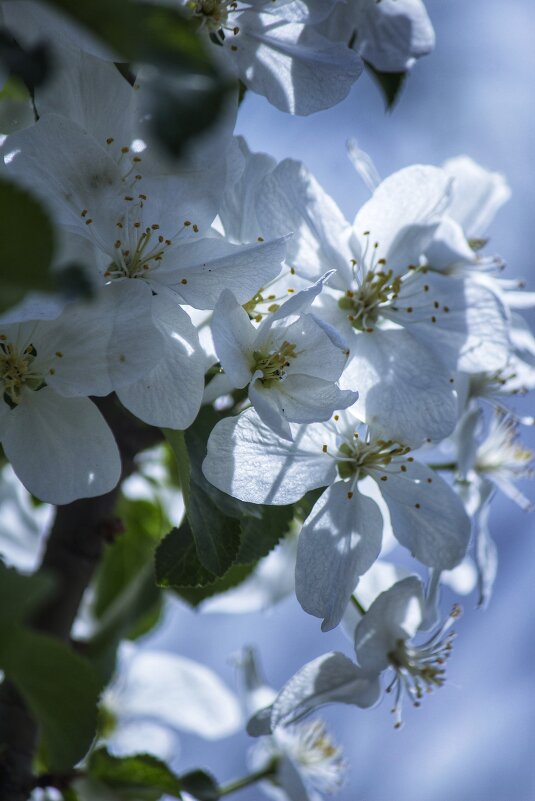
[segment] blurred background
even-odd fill
[[[488,253],[500,253],[507,262],[506,277],[523,277],[535,291],[535,105],[533,96],[535,69],[535,4],[530,0],[447,0],[427,0],[426,4],[437,34],[436,52],[417,63],[393,112],[385,113],[381,95],[370,77],[363,76],[343,105],[309,118],[292,118],[278,112],[259,96],[248,94],[241,109],[239,128],[253,150],[265,151],[280,159],[290,156],[304,161],[350,219],[369,194],[346,158],[345,141],[352,136],[371,155],[382,177],[414,162],[438,164],[452,156],[466,154],[488,168],[505,174],[514,193],[491,227]],[[476,593],[463,600],[465,614],[456,627],[458,634],[445,686],[425,700],[418,711],[406,706],[404,728],[394,732],[387,700],[369,712],[350,707],[337,707],[324,711],[332,732],[344,749],[350,765],[349,782],[337,797],[342,801],[519,801],[535,800],[535,680],[535,516],[525,514],[511,502],[498,495],[492,509],[491,528],[500,549],[500,568],[493,597],[487,611],[476,610]],[[151,646],[177,652],[210,665],[233,687],[236,677],[228,657],[245,643],[256,644],[269,682],[278,689],[303,663],[333,648],[351,654],[351,645],[340,631],[322,634],[319,621],[306,615],[292,598],[267,613],[246,615],[199,614],[174,601],[162,625],[145,642]],[[205,765],[223,782],[247,773],[245,755],[250,742],[245,733],[214,744],[181,734],[175,765],[180,771]],[[243,801],[258,801],[262,792],[255,786],[235,796]],[[523,438],[534,448],[533,431],[523,431]],[[450,597],[445,593],[443,607],[447,611]],[[527,494],[535,500],[534,489],[527,487]]]

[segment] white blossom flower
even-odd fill
[[[225,55],[240,79],[249,89],[264,96],[279,109],[295,114],[305,115],[333,106],[345,97],[362,70],[362,61],[355,53],[348,49],[344,41],[329,41],[321,31],[321,25],[334,6],[333,0],[203,0],[182,0],[182,4],[200,23],[201,28]]]
[[[462,610],[456,605],[447,620],[435,630],[428,639],[421,643],[411,642],[422,627],[426,617],[425,600],[422,583],[417,577],[411,576],[400,581],[379,595],[358,623],[355,630],[355,650],[358,664],[365,670],[378,675],[390,667],[394,672],[394,676],[387,688],[387,692],[394,692],[393,714],[396,728],[401,726],[403,690],[415,706],[419,706],[424,693],[443,685],[445,680],[445,670],[443,666],[451,651],[453,635],[450,629]]]
[[[249,752],[248,762],[254,771],[271,770],[273,774],[259,784],[265,793],[276,801],[321,801],[322,795],[336,793],[344,783],[347,766],[340,748],[335,745],[322,721],[290,723],[280,720],[266,737],[261,737]],[[253,648],[245,648],[236,661],[240,669],[244,698],[244,705],[250,716],[261,710],[261,716],[266,714],[266,705],[278,699],[277,693],[267,685],[260,674],[257,657]]]
[[[207,479],[221,490],[242,500],[278,505],[297,502],[309,489],[328,487],[314,506],[303,527],[299,540],[296,573],[296,594],[305,611],[324,619],[322,626],[325,631],[337,625],[360,576],[373,564],[381,549],[383,518],[377,503],[359,491],[359,482],[368,476],[376,483],[388,509],[395,537],[423,564],[441,569],[453,568],[464,557],[470,534],[470,522],[458,497],[442,478],[408,454],[409,448],[392,441],[386,441],[356,426],[350,415],[341,413],[325,424],[316,423],[305,426],[292,425],[293,443],[281,438],[263,423],[252,409],[238,416],[220,421],[210,435],[203,471]]]
[[[20,322],[4,322],[6,315],[0,323],[0,438],[5,454],[17,475],[29,491],[41,499],[54,504],[65,504],[79,498],[98,496],[111,490],[119,479],[121,466],[119,453],[112,434],[100,412],[87,395],[107,395],[112,389],[109,372],[108,347],[111,329],[100,308],[71,306],[55,319],[31,319],[32,307],[19,310]]]
[[[258,217],[264,221],[266,236],[292,227],[295,235],[288,245],[288,261],[299,273],[314,281],[328,266],[338,272],[316,303],[318,314],[338,330],[351,347],[351,358],[340,385],[344,388],[359,388],[356,413],[369,424],[382,430],[385,437],[401,440],[414,446],[428,439],[438,441],[452,432],[458,415],[454,389],[454,370],[478,371],[491,365],[498,370],[506,364],[509,352],[505,309],[494,291],[462,276],[444,276],[427,269],[423,256],[446,211],[449,200],[450,180],[444,170],[419,164],[397,172],[382,182],[358,213],[352,226],[346,222],[338,207],[300,163],[287,160],[268,173],[260,185],[257,200]]]
[[[322,278],[316,285],[295,295],[255,328],[248,315],[229,290],[224,290],[214,311],[212,329],[216,351],[226,375],[234,387],[242,388],[248,385],[249,398],[262,420],[283,438],[291,439],[289,421],[303,423],[330,419],[336,409],[346,408],[354,403],[359,395],[355,392],[340,390],[336,384],[345,366],[349,352],[334,330],[319,321],[306,311],[324,284]]]
[[[415,59],[427,54],[434,48],[435,37],[432,25],[422,0],[349,0],[338,4],[328,23],[328,28],[331,38],[347,41],[363,58],[381,72],[402,72],[409,68]]]

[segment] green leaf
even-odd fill
[[[199,801],[218,801],[221,797],[219,786],[213,776],[206,772],[201,770],[194,770],[180,777],[183,789]]]
[[[100,688],[94,670],[88,662],[59,641],[16,625],[5,625],[0,628],[0,668],[19,690],[39,724],[42,741],[42,749],[49,771],[66,772],[85,755],[92,742],[97,727],[97,703]]]
[[[52,291],[55,287],[55,281],[49,270],[54,250],[54,233],[50,219],[39,202],[22,188],[1,178],[0,183],[0,283],[2,287],[0,298],[0,312],[21,301],[27,291]]]
[[[207,584],[201,587],[174,587],[177,594],[193,607],[199,605],[203,600],[223,593],[239,585],[250,576],[256,566],[256,563],[240,564],[232,565],[226,573],[220,578],[215,579],[212,583]]]
[[[81,3],[77,0],[49,0],[49,4],[70,15],[104,41],[127,62],[152,64],[161,70],[151,82],[151,97],[154,105],[149,110],[149,122],[161,144],[173,156],[180,156],[186,143],[214,123],[223,108],[227,96],[236,86],[217,67],[213,59],[213,47],[198,35],[198,24],[179,9],[165,4],[161,5],[123,0],[93,0]]]
[[[255,562],[268,554],[287,533],[294,516],[294,505],[286,506],[262,506],[262,518],[246,516],[241,520],[241,542],[236,561],[240,563],[246,563]]]
[[[181,783],[179,779],[164,762],[149,754],[137,754],[125,757],[114,757],[103,748],[95,751],[89,760],[88,773],[90,777],[107,785],[117,793],[118,797],[125,801],[158,800],[163,793],[180,799]]]
[[[28,616],[52,591],[54,583],[51,577],[40,574],[26,575],[20,574],[13,568],[8,568],[0,560],[0,626],[24,621]]]
[[[189,525],[186,521],[180,528],[174,528],[164,539],[156,550],[155,561],[156,581],[159,586],[167,588],[198,587],[213,583],[217,577],[202,565],[198,557],[194,538]]]
[[[203,566],[216,576],[222,576],[234,561],[240,547],[240,524],[237,519],[223,515],[217,507],[203,490],[197,484],[191,484],[190,506],[187,515],[199,559]]]
[[[170,429],[161,429],[172,450],[175,457],[179,486],[182,492],[186,509],[189,505],[190,491],[190,467],[188,451],[186,445],[183,431],[174,431]]]
[[[392,110],[399,99],[402,90],[408,73],[406,72],[382,72],[373,67],[369,62],[364,61],[365,66],[379,86],[383,94],[387,110]]]
[[[133,639],[145,633],[158,622],[162,607],[162,594],[156,585],[152,563],[155,546],[160,540],[169,523],[158,505],[145,500],[130,500],[123,497],[118,504],[117,512],[125,527],[125,531],[111,544],[107,546],[94,583],[95,594],[92,611],[97,620],[97,629],[88,645],[88,655],[97,666],[103,678],[107,679],[113,670],[116,650],[119,640],[125,638]]]

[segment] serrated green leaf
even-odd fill
[[[91,745],[97,727],[97,703],[100,688],[94,670],[88,662],[59,641],[16,625],[5,625],[0,628],[0,668],[19,690],[39,724],[43,753],[49,770],[59,772],[67,771],[83,757]]]
[[[0,298],[0,312],[20,302],[27,291],[52,291],[55,287],[55,282],[49,270],[54,250],[54,230],[47,214],[39,202],[25,190],[1,178],[0,183],[0,283],[2,287]]]
[[[188,587],[174,588],[178,595],[193,607],[195,607],[208,598],[221,594],[240,585],[243,581],[249,577],[256,567],[255,563],[241,564],[232,565],[226,573],[220,578],[202,587]]]
[[[217,577],[202,565],[198,558],[194,539],[189,525],[186,521],[180,528],[174,528],[164,539],[156,550],[155,563],[156,580],[158,585],[165,588],[196,587],[213,583]]]
[[[180,777],[183,789],[199,801],[218,801],[221,797],[220,789],[214,777],[205,771],[201,770],[194,770]]]
[[[402,90],[408,73],[406,72],[382,72],[373,67],[369,62],[364,61],[365,66],[379,86],[383,94],[387,110],[392,110],[399,99]]]
[[[123,757],[116,757],[109,754],[103,747],[94,752],[91,756],[88,767],[88,775],[112,788],[118,797],[126,801],[157,801],[163,793],[180,799],[181,783],[179,779],[166,764],[151,754],[139,754]]]
[[[285,506],[262,506],[262,518],[244,517],[241,522],[241,538],[240,547],[236,559],[237,563],[247,563],[254,562],[267,555],[288,532],[291,523],[294,517],[294,505]]]

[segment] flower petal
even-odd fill
[[[359,494],[357,487],[352,493],[350,481],[337,481],[323,493],[313,508],[302,530],[299,538],[296,568],[296,596],[305,611],[317,617],[324,618],[321,630],[326,631],[338,625],[360,576],[368,570],[379,555],[382,537],[383,519],[377,506],[371,499]]]

